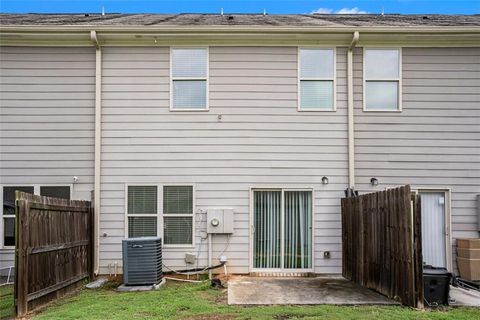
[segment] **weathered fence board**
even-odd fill
[[[421,223],[419,198],[411,194],[409,185],[397,188],[359,196],[342,199],[342,253],[343,263],[342,272],[344,277],[366,287],[377,291],[408,306],[417,307],[423,307],[422,257],[421,248]]]
[[[63,295],[78,286],[79,281],[93,276],[93,211],[90,202],[38,196],[16,191],[16,263],[15,299],[17,315],[22,317],[30,310],[38,306]]]

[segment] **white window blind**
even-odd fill
[[[158,193],[157,186],[128,186],[127,203],[128,227],[128,238],[137,237],[148,237],[157,235],[157,219],[158,215],[157,202],[157,195]]]
[[[282,219],[281,202],[281,191],[254,191],[254,227],[255,231],[254,236],[254,268],[281,268],[281,223]]]
[[[397,49],[365,49],[364,54],[364,91],[365,95],[364,100],[365,105],[363,109],[370,111],[395,111],[400,109],[400,51]]]
[[[318,110],[334,110],[335,64],[334,53],[334,49],[299,49],[299,56],[300,61],[299,66],[299,110],[309,110],[313,111]]]
[[[208,82],[208,53],[207,49],[201,48],[174,48],[171,52],[171,68],[172,80],[171,85],[172,95],[171,110],[204,110],[208,109],[207,98]]]
[[[189,245],[193,244],[193,216],[194,212],[193,197],[193,186],[163,186],[163,202],[164,242],[165,245]]]
[[[312,258],[311,254],[312,246],[312,192],[308,191],[286,191],[284,196],[285,228],[285,252],[284,254],[285,264],[284,268],[291,269],[307,269],[312,267]]]

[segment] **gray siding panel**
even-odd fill
[[[452,238],[478,237],[475,198],[480,191],[480,48],[403,48],[402,62],[403,72],[403,109],[402,113],[363,112],[361,99],[362,85],[361,76],[356,79],[356,90],[359,94],[355,100],[356,176],[358,189],[363,192],[375,190],[368,184],[371,177],[375,177],[380,181],[376,190],[400,184],[411,184],[413,188],[451,188],[451,216]],[[362,52],[359,48],[354,54],[356,74],[362,74]]]
[[[124,192],[126,183],[191,183],[195,185],[197,212],[208,207],[232,207],[235,211],[235,231],[227,248],[227,236],[214,236],[213,255],[215,259],[224,249],[232,272],[249,272],[249,188],[256,185],[313,186],[315,190],[315,271],[321,273],[341,273],[340,216],[339,199],[347,182],[346,107],[345,79],[338,77],[337,113],[297,113],[297,48],[287,47],[210,47],[210,112],[169,112],[169,48],[106,48],[104,52],[104,76],[102,152],[102,231],[109,235],[101,240],[102,270],[107,270],[108,265],[121,261],[120,240],[123,236],[125,199]],[[184,253],[199,250],[201,266],[207,263],[207,242],[200,242],[200,232],[206,229],[205,215],[198,213],[197,218],[196,248],[184,249],[165,249],[164,260],[168,267],[185,268]],[[346,70],[345,49],[337,49],[337,68]],[[332,259],[326,261],[319,253],[324,250],[332,250]],[[329,176],[331,183],[324,187],[320,181],[323,175]]]
[[[213,255],[215,259],[223,250],[229,259],[230,272],[249,272],[249,191],[252,186],[314,187],[315,254],[314,265],[316,273],[341,273],[341,239],[340,200],[348,183],[346,48],[337,48],[337,112],[297,112],[297,47],[210,47],[209,112],[169,112],[169,47],[106,47],[103,52],[101,230],[100,249],[102,274],[108,272],[108,265],[121,264],[121,240],[125,235],[125,185],[130,183],[193,184],[196,189],[196,248],[165,248],[164,261],[171,268],[185,268],[184,253],[199,251],[200,265],[207,264],[207,243],[199,236],[206,228],[205,209],[211,207],[232,207],[235,211],[235,231],[230,240],[225,236],[214,236]],[[403,111],[399,113],[366,112],[362,111],[362,51],[359,47],[354,53],[355,155],[357,190],[367,192],[406,183],[414,187],[451,188],[453,238],[478,237],[475,196],[480,193],[480,48],[403,48]],[[93,188],[95,61],[94,48],[60,48],[0,47],[1,126],[0,131],[0,184],[45,183],[71,183],[74,175],[80,178],[74,189],[74,198],[88,199]],[[0,254],[0,266],[11,265],[13,256],[11,251],[3,250]],[[368,182],[374,175],[381,184],[373,189]],[[323,259],[322,251],[331,251],[331,259]],[[329,176],[329,185],[321,185],[322,176]]]
[[[93,48],[53,48],[31,47],[0,47],[0,184],[72,184],[74,175],[79,177],[78,183],[73,186],[73,199],[90,199],[90,192],[93,188],[94,130],[94,96],[95,54]],[[13,250],[0,249],[0,267],[6,267],[14,264]]]

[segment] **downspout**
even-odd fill
[[[100,44],[98,40],[96,31],[90,31],[90,38],[96,49],[95,82],[95,139],[94,146],[95,144],[94,153],[94,212],[95,216],[94,241],[95,252],[94,267],[95,276],[99,274],[99,265],[100,259],[99,255],[100,217],[100,210],[101,198],[100,194],[101,182],[101,116],[102,108],[101,104],[102,84],[102,52]]]
[[[355,187],[355,173],[354,166],[355,168],[354,145],[354,120],[353,91],[353,50],[359,40],[359,32],[355,31],[347,53],[347,88],[348,96],[347,103],[348,125],[348,166],[349,184],[349,188],[352,189]]]

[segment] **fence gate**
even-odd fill
[[[342,199],[342,250],[343,265],[342,272],[344,277],[411,307],[423,308],[423,278],[421,230],[421,210],[419,197],[410,193],[410,185],[359,196]]]
[[[17,316],[22,316],[35,307],[57,298],[76,288],[81,280],[93,276],[93,211],[90,202],[46,197],[16,191],[16,215],[15,292],[15,303]]]

